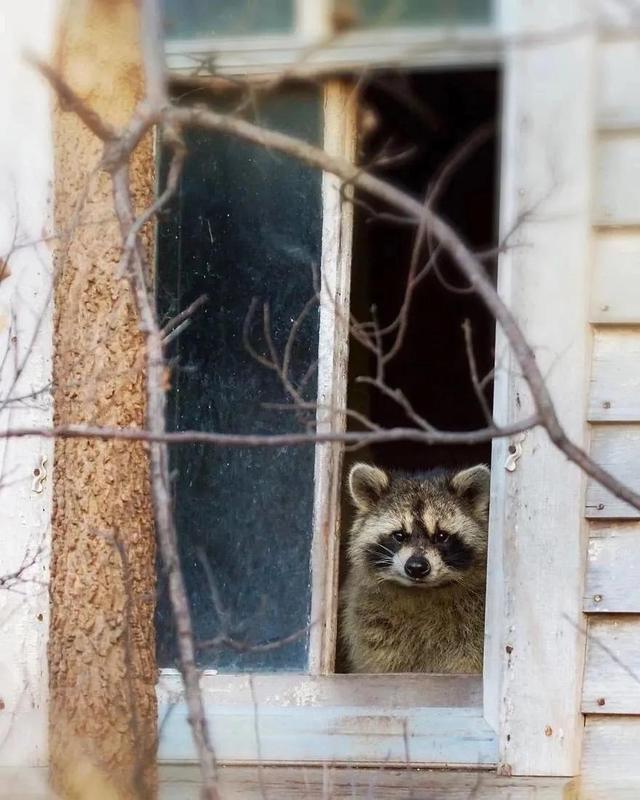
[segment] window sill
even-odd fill
[[[313,676],[297,674],[221,675],[205,672],[201,684],[216,753],[220,763],[306,764],[384,765],[457,766],[491,767],[498,761],[498,746],[496,734],[484,719],[482,704],[482,677],[477,675],[343,675]],[[163,670],[158,688],[159,718],[162,731],[159,754],[160,762],[193,762],[196,757],[178,675],[174,670]]]

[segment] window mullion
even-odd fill
[[[323,225],[320,288],[320,322],[318,366],[318,397],[317,426],[318,432],[345,430],[345,419],[349,326],[349,305],[353,218],[353,204],[344,201],[350,190],[348,186],[345,190],[337,176],[324,174],[322,188]],[[336,443],[317,444],[315,469],[314,528],[312,548],[312,598],[309,667],[311,674],[322,674],[334,670],[337,618],[337,589],[339,544],[341,467],[343,447]],[[324,147],[329,152],[352,160],[355,156],[356,128],[356,109],[355,92],[348,82],[332,81],[325,86],[324,117]]]

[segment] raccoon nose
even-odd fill
[[[409,557],[405,563],[405,571],[408,576],[415,579],[427,577],[431,569],[430,564],[427,559],[422,556],[412,555],[414,556]]]

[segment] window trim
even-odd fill
[[[268,77],[284,73],[297,77],[346,73],[368,67],[467,67],[496,65],[501,60],[501,45],[494,29],[486,26],[462,26],[453,28],[439,27],[417,30],[400,28],[381,31],[351,32],[342,34],[329,41],[314,42],[298,34],[213,38],[168,41],[165,51],[169,68],[173,73],[203,77],[214,74],[230,77]]]
[[[311,553],[312,601],[308,673],[219,673],[215,670],[203,670],[201,682],[218,760],[222,763],[319,763],[326,761],[348,764],[406,764],[408,746],[411,763],[433,767],[451,765],[489,769],[497,764],[497,736],[484,718],[481,675],[358,675],[333,674],[337,633],[338,599],[338,559],[340,540],[340,468],[343,447],[338,443],[316,444],[313,531]],[[324,172],[322,184],[323,225],[320,286],[321,297],[318,360],[318,427],[336,431],[345,430],[346,415],[334,411],[346,402],[349,305],[353,206],[344,202],[341,180]],[[160,740],[159,760],[168,762],[196,760],[178,671],[162,668],[158,689]],[[355,91],[348,81],[325,81],[323,146],[331,152],[350,158],[355,154],[357,107]],[[256,749],[255,725],[278,729],[274,743],[261,736],[260,753]],[[217,720],[224,720],[224,729],[244,732],[238,736],[216,738]],[[349,742],[348,747],[329,752],[335,741]]]
[[[486,23],[413,26],[403,25],[335,32],[332,22],[335,0],[295,0],[292,31],[288,33],[239,36],[211,36],[199,38],[169,40],[165,47],[168,68],[175,73],[201,77],[214,75],[244,77],[258,76],[265,77],[285,74],[289,76],[336,75],[364,68],[399,67],[464,67],[497,65],[502,57],[500,40],[497,34],[497,5],[504,0],[491,0],[489,18]]]
[[[323,172],[322,185],[322,202],[323,212],[320,280],[320,317],[318,355],[317,432],[343,432],[346,427],[346,416],[340,409],[346,408],[347,367],[349,340],[349,314],[353,217],[353,205],[344,201],[341,181],[335,176]],[[338,600],[338,561],[340,542],[340,482],[343,447],[336,442],[317,444],[314,477],[314,506],[311,560],[311,620],[318,620],[310,629],[309,646],[309,670],[311,674],[330,673],[334,667],[337,632]],[[323,144],[328,152],[351,160],[355,157],[357,114],[356,95],[348,82],[330,81],[325,86],[323,102],[324,131]]]
[[[214,675],[209,671],[202,676],[201,684],[217,761],[229,764],[322,764],[403,766],[407,765],[494,768],[497,760],[498,737],[484,719],[482,707],[482,680],[480,675],[313,675],[289,673],[242,675]],[[197,759],[182,693],[180,674],[175,670],[163,670],[158,688],[160,740],[159,761],[167,763],[189,763]]]

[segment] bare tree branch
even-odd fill
[[[0,432],[0,439],[36,436],[46,438],[62,438],[140,441],[149,443],[176,444],[195,443],[226,447],[279,447],[305,445],[328,442],[341,442],[347,444],[370,444],[397,441],[410,441],[428,444],[475,444],[514,435],[541,424],[537,416],[532,416],[515,423],[498,428],[485,428],[469,431],[454,432],[413,428],[391,428],[372,431],[269,434],[235,434],[204,431],[185,431],[171,432],[134,428],[121,428],[104,426],[74,425],[62,425],[49,428],[23,428],[17,427]]]

